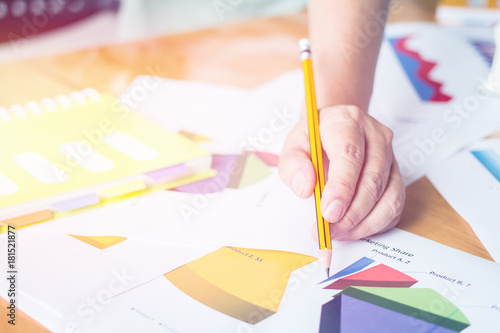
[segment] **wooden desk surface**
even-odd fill
[[[191,33],[162,37],[130,44],[106,47],[17,63],[0,65],[0,105],[9,105],[91,87],[119,95],[128,84],[139,74],[156,75],[177,79],[194,80],[248,87],[254,87],[286,71],[300,68],[297,52],[297,40],[306,35],[306,15],[302,13],[286,17],[258,20]],[[425,177],[408,188],[406,205],[399,228],[481,257],[492,260],[469,226],[446,202]],[[16,328],[6,324],[4,310],[0,314],[0,332],[49,332],[27,316],[18,312]],[[0,298],[0,308],[5,309],[7,303]],[[428,12],[423,18],[428,18]]]

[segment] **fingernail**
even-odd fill
[[[325,219],[331,223],[337,222],[341,217],[343,211],[343,207],[342,203],[338,200],[335,200],[328,205],[323,215]]]
[[[303,191],[306,183],[306,178],[302,172],[298,172],[295,176],[292,182],[292,187],[294,191],[299,197],[302,196]]]

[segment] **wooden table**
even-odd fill
[[[9,105],[91,87],[119,95],[128,84],[139,74],[158,75],[175,79],[195,80],[246,87],[254,87],[286,71],[300,68],[297,56],[297,40],[306,35],[307,23],[305,12],[295,15],[279,18],[257,20],[195,32],[157,38],[130,44],[105,47],[16,63],[0,65],[0,105]],[[399,228],[486,259],[492,259],[466,222],[453,210],[425,178],[408,187],[406,205]],[[49,332],[22,312],[17,312],[17,324],[15,328],[6,324],[5,307],[7,302],[0,298],[0,332]],[[392,20],[429,20],[433,18],[431,11],[435,1],[428,0],[415,5],[417,9],[405,8]],[[427,9],[419,8],[427,3]]]

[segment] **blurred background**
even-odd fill
[[[0,62],[9,62],[85,49],[92,47],[139,40],[161,35],[183,32],[231,23],[257,17],[265,17],[280,16],[302,11],[306,8],[306,0],[181,0],[12,0],[1,0],[0,5]],[[435,19],[440,24],[451,26],[471,26],[492,27],[500,20],[500,1],[492,0],[443,0],[438,2]],[[435,7],[435,0],[424,0],[415,2],[413,8],[424,7],[428,9]]]
[[[134,41],[154,36],[189,31],[233,22],[256,17],[267,17],[284,15],[304,10],[306,6],[306,0],[254,0],[250,1],[236,0],[117,0],[2,0],[0,4],[0,62],[7,62],[77,50],[114,43]]]

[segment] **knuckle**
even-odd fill
[[[356,228],[355,233],[354,231],[351,235],[353,239],[358,239],[375,234],[377,232],[372,225],[373,224],[367,223],[363,223],[362,221]]]
[[[366,190],[371,197],[376,201],[378,201],[382,195],[385,189],[385,181],[384,177],[376,173],[369,173],[365,175],[364,183],[363,185]]]
[[[394,134],[392,130],[386,127],[384,127],[382,131],[383,139],[384,137],[385,142],[389,144],[392,144],[392,139],[393,141]]]
[[[341,149],[340,156],[354,167],[358,169],[361,169],[362,165],[363,165],[364,159],[363,149],[356,145],[350,143],[346,143]]]
[[[359,224],[360,220],[360,219],[357,213],[355,212],[349,212],[344,216],[343,220],[348,230],[352,230],[354,228]]]
[[[344,179],[339,179],[335,181],[335,185],[334,185],[336,193],[342,193],[344,197],[351,197],[354,195],[355,191],[355,186],[354,186],[349,182]]]
[[[397,194],[387,199],[387,202],[392,211],[392,216],[395,217],[401,215],[404,206],[405,198],[405,190],[401,191]]]

